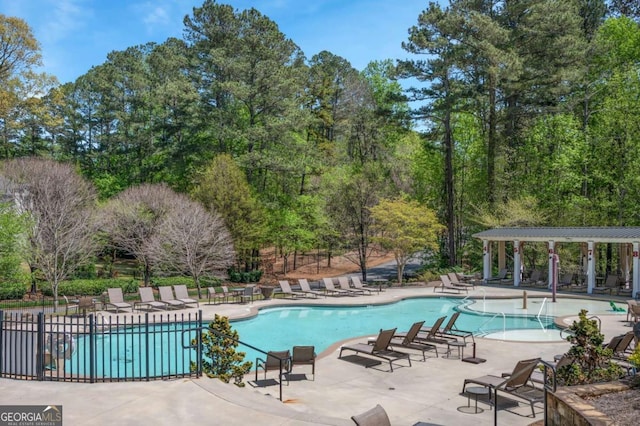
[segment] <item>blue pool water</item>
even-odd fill
[[[449,317],[456,310],[462,312],[455,325],[460,329],[470,331],[477,335],[489,335],[510,330],[524,330],[510,332],[524,334],[528,331],[554,329],[553,317],[561,314],[576,315],[582,307],[593,313],[608,312],[608,303],[576,299],[564,301],[560,304],[547,305],[538,300],[531,300],[531,311],[522,309],[522,301],[518,299],[478,302],[444,298],[415,298],[384,305],[353,307],[329,307],[317,306],[269,308],[261,310],[257,316],[246,320],[232,321],[232,327],[238,331],[240,340],[266,351],[289,349],[295,345],[314,345],[318,354],[338,341],[363,336],[374,336],[382,329],[395,327],[400,331],[407,331],[414,322],[425,320],[425,326],[430,326],[441,316]],[[99,336],[95,344],[97,377],[129,377],[149,372],[153,375],[171,375],[182,369],[188,371],[190,361],[194,359],[195,351],[180,349],[196,334],[184,335],[170,324],[164,324],[130,335],[123,336],[118,334]],[[66,361],[65,370],[75,374],[87,374],[87,367],[82,365],[83,354],[88,353],[88,339],[81,339],[77,344],[76,356]],[[237,350],[246,352],[245,360],[255,361],[257,356],[265,357],[241,344]],[[143,355],[148,347],[153,354],[150,358]]]
[[[422,298],[405,300],[397,303],[364,307],[298,307],[277,308],[261,310],[258,316],[247,320],[233,322],[232,326],[239,332],[240,339],[264,350],[280,350],[290,348],[295,345],[314,345],[318,354],[339,341],[355,337],[377,335],[380,329],[397,327],[398,331],[407,331],[414,322],[425,320],[425,326],[431,326],[439,317],[451,315],[460,305],[460,299],[445,299]],[[541,321],[532,316],[522,315],[496,316],[492,313],[475,312],[463,310],[455,324],[459,329],[471,331],[475,334],[486,334],[507,329],[536,329],[553,327],[553,317],[541,317]],[[248,350],[248,360],[255,360],[255,353]]]

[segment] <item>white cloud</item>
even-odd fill
[[[183,28],[182,21],[184,16],[190,13],[194,4],[198,4],[190,1],[180,0],[156,0],[152,1],[146,1],[131,5],[138,19],[144,27],[146,34],[153,36],[162,35],[163,39],[172,36],[179,37]],[[165,40],[156,40],[160,42]]]
[[[52,11],[47,17],[45,22],[40,29],[40,36],[42,41],[48,43],[54,43],[65,39],[71,35],[75,35],[79,31],[85,27],[87,20],[91,18],[92,12],[90,8],[85,7],[86,2],[82,0],[56,0],[47,2],[46,8]]]

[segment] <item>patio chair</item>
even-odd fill
[[[631,343],[634,339],[634,331],[630,331],[622,335],[617,344],[612,349],[611,347],[613,353],[613,357],[617,359],[627,359],[626,352],[630,349]]]
[[[553,384],[555,390],[556,383],[553,383],[554,378],[556,381],[558,372],[562,367],[570,366],[576,359],[566,353],[560,355],[556,355],[553,362],[548,362],[542,361],[542,364],[554,371],[552,375],[545,369],[541,369],[537,368],[533,371],[530,379],[532,383],[536,383],[543,386],[545,385],[545,371],[547,374],[546,384]],[[503,373],[503,377],[508,377],[509,374]]]
[[[241,293],[238,293],[238,297],[241,303],[242,302],[252,303],[256,295],[255,290],[256,286],[254,285],[247,285],[243,290]]]
[[[166,303],[167,307],[175,309],[180,309],[185,307],[185,303],[176,299],[173,294],[172,286],[159,286],[158,288],[160,297],[160,301]]]
[[[132,308],[131,304],[124,301],[124,297],[123,295],[122,288],[116,287],[118,288],[110,288],[107,290],[108,296],[108,301],[104,303],[107,311],[110,306],[116,309],[116,313],[119,313],[119,309],[125,309]]]
[[[228,302],[230,294],[227,286],[220,286],[221,291],[217,293],[215,287],[208,287],[207,291],[208,295],[208,304],[212,304],[211,303],[212,298],[214,302],[214,305],[217,300],[221,301]]]
[[[351,279],[352,285],[353,283],[354,288],[359,289],[366,293],[367,295],[371,295],[373,290],[373,289],[367,287],[369,286],[364,285],[358,276],[352,276]]]
[[[468,283],[460,281],[456,272],[451,272],[447,274],[452,285],[460,287],[475,288],[475,285],[472,283]]]
[[[297,365],[311,365],[311,373],[314,381],[315,379],[315,365],[316,355],[314,346],[295,346],[292,348],[291,365],[291,371]]]
[[[386,412],[383,407],[378,404],[376,406],[360,414],[352,416],[350,417],[357,426],[391,426],[390,420]]]
[[[349,278],[344,276],[340,276],[342,277],[338,277],[338,282],[340,286],[341,289],[346,291],[354,295],[364,295],[364,290],[360,289],[351,288],[349,284]]]
[[[599,293],[599,292],[612,294],[613,290],[617,290],[619,286],[618,285],[618,276],[613,274],[608,276],[607,277],[603,286],[597,286],[593,288],[593,292]]]
[[[290,286],[289,282],[286,280],[280,280],[279,283],[280,288],[285,297],[288,296],[291,298],[304,297],[306,297],[306,293],[302,292],[293,291]]]
[[[463,330],[458,329],[455,324],[461,312],[455,311],[451,316],[447,324],[441,330],[436,332],[436,335],[446,338],[455,338],[462,337],[464,342],[466,342],[466,338],[470,336],[473,340],[473,332],[469,331]]]
[[[285,350],[283,351],[270,351],[267,353],[266,360],[258,357],[255,364],[256,368],[255,373],[255,381],[258,382],[258,374],[260,369],[264,370],[264,378],[266,381],[267,371],[278,371],[279,373],[278,379],[281,380],[284,378],[288,385],[288,375],[291,370],[291,359],[289,350]]]
[[[140,301],[134,302],[133,310],[142,310],[143,307],[148,310],[155,309],[166,309],[167,304],[163,302],[155,300],[155,296],[151,287],[139,287]]]
[[[630,285],[632,284],[622,283],[621,283],[619,288],[617,290],[617,295],[619,296],[628,297],[632,297],[633,289]]]
[[[574,274],[572,273],[564,273],[558,282],[558,288],[567,287],[571,286],[573,282]]]
[[[411,367],[411,362],[409,354],[391,349],[389,347],[391,340],[395,334],[396,330],[396,329],[381,330],[378,336],[373,344],[365,343],[357,343],[349,345],[343,345],[340,350],[338,358],[342,358],[343,351],[347,350],[371,356],[389,362],[390,370],[393,373],[393,362],[403,359],[406,359]]]
[[[186,305],[192,304],[196,303],[196,307],[199,307],[199,300],[191,298],[188,293],[188,289],[187,289],[186,285],[174,285],[173,287],[175,294],[175,299],[182,302]]]
[[[65,316],[70,314],[69,313],[75,310],[75,314],[79,312],[79,300],[75,299],[71,300],[65,295],[63,295],[63,297],[65,301]]]
[[[523,400],[529,403],[531,407],[533,417],[535,418],[534,404],[544,402],[544,393],[542,389],[537,388],[530,384],[531,376],[536,367],[540,361],[540,358],[534,358],[518,361],[518,362],[511,373],[499,376],[495,375],[487,375],[470,379],[465,379],[462,391],[464,394],[467,384],[475,384],[488,387],[490,391],[489,395],[496,410],[498,409],[496,402],[498,390]],[[491,391],[493,391],[493,398],[491,398]]]
[[[440,279],[441,285],[439,286],[434,287],[434,293],[439,287],[443,293],[446,290],[451,290],[455,291],[459,294],[462,290],[468,293],[468,287],[467,285],[461,286],[452,284],[448,276],[446,275],[440,275]]]
[[[629,320],[629,325],[632,326],[640,320],[640,303],[634,300],[628,300],[627,303],[628,303],[627,320],[628,322]]]
[[[316,291],[311,289],[307,279],[298,279],[299,284],[302,291],[302,292],[311,297],[317,298],[317,296],[322,295],[326,297],[326,294],[319,291]]]
[[[420,321],[414,323],[406,333],[401,333],[393,337],[390,344],[393,346],[398,346],[404,348],[421,351],[423,357],[423,361],[426,361],[426,357],[425,353],[431,351],[435,352],[436,357],[438,357],[438,353],[437,346],[433,344],[419,341],[416,337],[420,331],[425,321]]]
[[[521,285],[525,285],[535,286],[540,284],[541,282],[542,271],[538,269],[534,269],[529,277],[521,281]]]
[[[342,296],[351,294],[347,290],[339,289],[334,286],[333,279],[331,278],[323,278],[323,282],[327,293],[328,294],[332,296]]]
[[[422,327],[420,331],[414,339],[415,340],[431,343],[447,344],[453,340],[458,340],[452,337],[448,338],[439,337],[438,334],[440,332],[440,328],[442,324],[446,318],[446,316],[442,316],[437,319],[431,327]]]
[[[507,277],[508,273],[509,273],[508,269],[504,268],[502,270],[501,268],[497,276],[488,278],[486,280],[487,283],[501,283],[510,281]]]

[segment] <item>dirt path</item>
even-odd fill
[[[274,263],[274,273],[272,277],[268,277],[265,279],[275,281],[279,279],[291,279],[306,278],[312,280],[318,280],[324,277],[332,277],[355,273],[360,270],[358,266],[344,256],[337,256],[331,258],[331,267],[328,267],[326,258],[321,260],[319,263],[310,259],[301,258],[298,267],[295,271],[290,271],[285,275],[282,274],[283,265],[281,259]],[[375,254],[368,258],[368,267],[374,267],[394,260],[393,253],[387,254]]]

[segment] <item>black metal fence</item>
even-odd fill
[[[31,380],[43,380],[91,382],[149,380],[201,376],[202,344],[191,345],[191,339],[201,342],[196,331],[184,332],[202,328],[202,312],[195,313],[153,314],[148,313],[123,317],[105,317],[100,314],[84,316],[53,316],[42,313],[4,312],[0,310],[0,377]]]
[[[54,301],[53,297],[38,294],[36,295],[28,295],[25,299],[9,300],[0,300],[0,310],[21,313],[25,313],[36,314],[40,312],[47,313],[54,313]],[[65,301],[62,297],[59,303],[59,310],[65,311]]]

